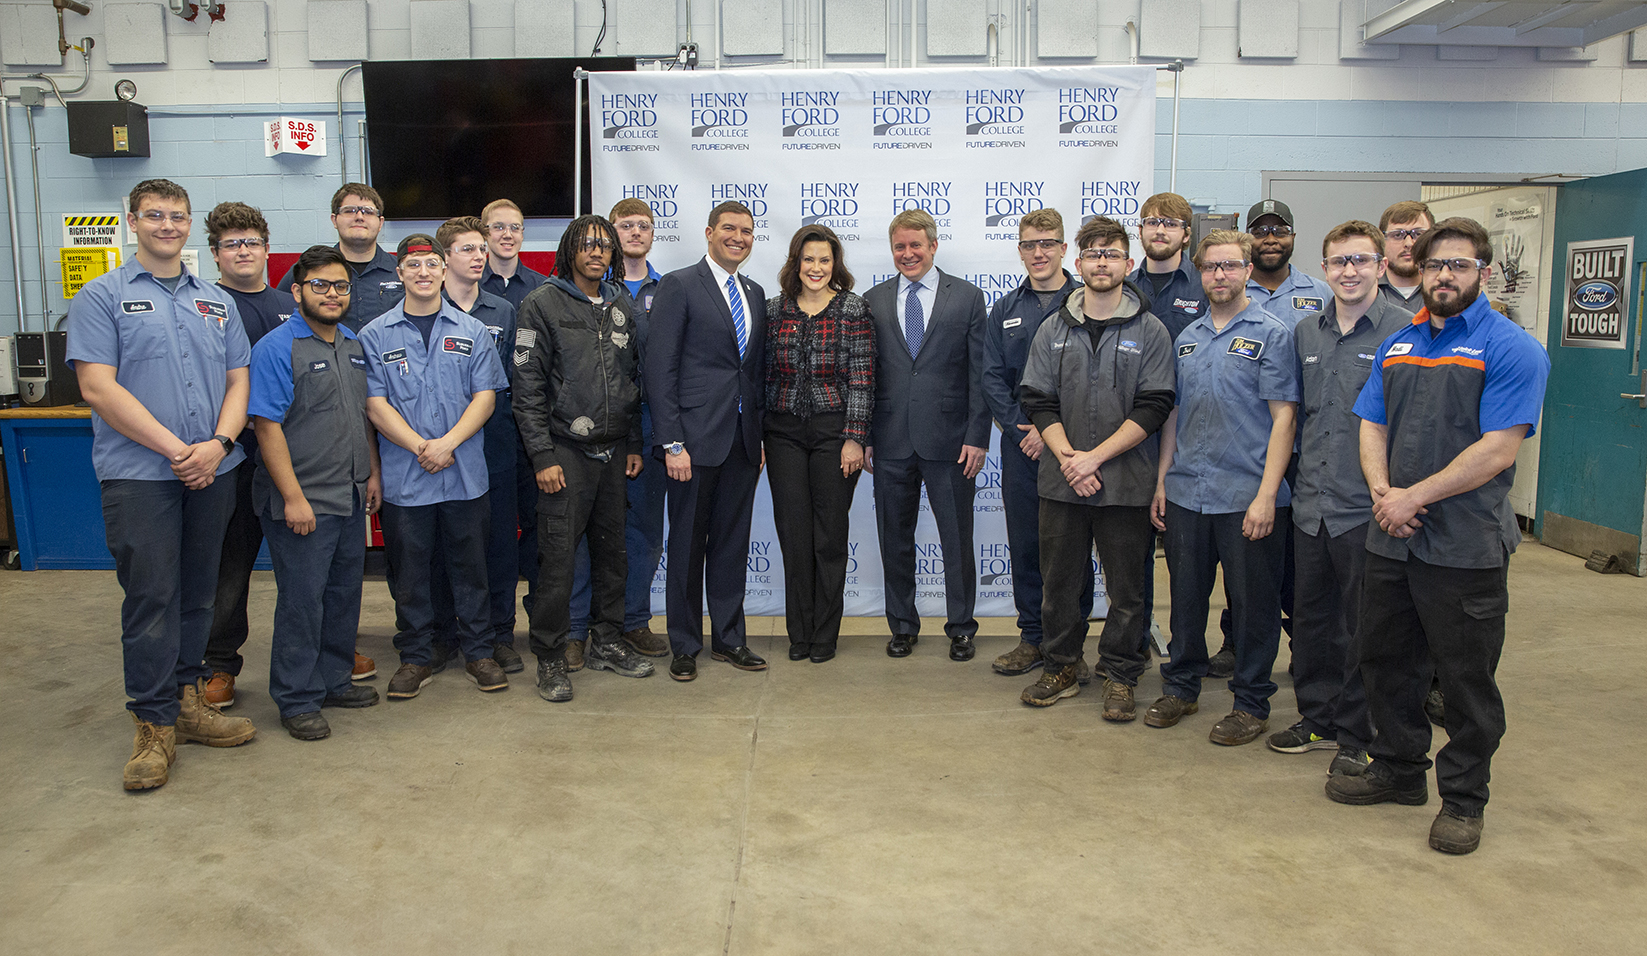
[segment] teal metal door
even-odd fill
[[[1548,347],[1552,365],[1543,417],[1538,496],[1538,533],[1544,544],[1588,558],[1596,550],[1618,555],[1627,569],[1638,575],[1647,574],[1647,563],[1642,550],[1647,477],[1647,400],[1624,397],[1647,393],[1641,371],[1642,259],[1647,255],[1647,170],[1636,170],[1565,185],[1556,204],[1554,275]],[[1566,306],[1568,244],[1634,236],[1634,262],[1628,263],[1634,286],[1626,302],[1623,349],[1562,345]]]

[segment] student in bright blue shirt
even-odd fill
[[[458,633],[469,675],[483,691],[505,690],[509,681],[491,656],[485,552],[489,524],[488,477],[482,440],[475,440],[494,409],[497,392],[508,385],[488,328],[441,298],[446,258],[433,237],[415,233],[401,241],[397,254],[398,272],[407,289],[405,300],[361,329],[360,339],[368,362],[368,414],[378,432],[384,491],[382,520],[387,558],[394,568],[397,617],[405,623],[394,639],[402,660],[386,691],[391,699],[413,698],[432,678],[432,645],[437,623],[430,597],[430,556],[438,546],[445,552]]]
[[[245,456],[234,440],[246,422],[249,348],[234,301],[184,268],[181,256],[191,230],[192,216],[187,191],[169,180],[146,180],[131,190],[128,224],[139,245],[133,260],[87,284],[74,298],[69,311],[67,356],[93,414],[93,468],[99,481],[107,540],[125,596],[121,611],[121,633],[128,707],[137,725],[132,756],[123,773],[125,790],[151,789],[166,784],[179,742],[235,747],[256,735],[251,720],[227,717],[204,697],[204,652],[211,625],[221,549],[235,502],[235,473]]]

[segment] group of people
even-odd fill
[[[286,731],[302,741],[329,735],[324,709],[376,705],[375,663],[356,650],[368,515],[379,512],[400,658],[385,695],[409,700],[456,658],[481,691],[502,691],[526,664],[514,645],[516,587],[524,576],[538,694],[566,702],[581,667],[646,678],[664,656],[675,681],[695,679],[707,596],[710,658],[750,672],[768,667],[745,641],[745,569],[758,476],[767,467],[784,570],[789,659],[825,664],[838,652],[851,503],[861,472],[872,472],[891,658],[911,656],[920,638],[914,537],[923,485],[944,553],[945,633],[953,661],[975,656],[973,498],[995,420],[1020,643],[992,665],[1009,677],[1043,669],[1021,700],[1051,706],[1101,674],[1104,720],[1133,721],[1149,647],[1157,534],[1171,579],[1171,642],[1146,725],[1167,728],[1196,712],[1203,678],[1229,676],[1235,708],[1210,729],[1213,743],[1243,745],[1266,734],[1280,634],[1287,625],[1300,721],[1267,739],[1281,753],[1334,749],[1326,793],[1339,803],[1426,802],[1430,740],[1424,697],[1439,683],[1450,741],[1437,755],[1443,808],[1429,839],[1438,850],[1468,853],[1479,840],[1490,759],[1505,728],[1494,673],[1503,641],[1508,556],[1520,538],[1507,499],[1518,444],[1537,423],[1548,358],[1481,295],[1493,254],[1483,227],[1409,202],[1333,228],[1323,240],[1324,284],[1293,267],[1293,215],[1283,202],[1254,205],[1245,232],[1214,230],[1190,250],[1191,206],[1170,192],[1142,204],[1139,264],[1123,223],[1090,217],[1074,235],[1073,274],[1062,216],[1037,209],[1018,223],[1024,283],[989,307],[978,287],[937,267],[938,228],[924,210],[900,211],[887,227],[895,276],[858,295],[834,231],[812,223],[793,234],[774,297],[741,271],[757,239],[751,210],[727,201],[710,211],[703,259],[664,275],[649,264],[654,214],[635,198],[566,227],[549,277],[519,263],[525,217],[508,199],[382,250],[383,199],[368,185],[347,183],[331,199],[338,244],[308,248],[277,284],[266,283],[269,228],[256,208],[226,201],[205,218],[220,281],[208,286],[181,264],[193,217],[182,187],[149,179],[130,193],[134,259],[84,287],[71,305],[68,354],[94,416],[94,461],[120,584],[127,693],[138,732],[123,780],[130,791],[164,785],[179,742],[235,747],[256,735],[249,719],[231,717],[252,560],[266,540],[278,587],[268,684]],[[1109,600],[1094,669],[1084,660],[1096,550]],[[1219,568],[1227,595],[1224,648],[1210,656],[1204,634]],[[666,546],[667,636],[650,631],[650,582]]]

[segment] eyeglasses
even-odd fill
[[[477,253],[484,253],[488,250],[488,246],[484,243],[470,243],[450,248],[452,252],[467,255],[473,255]]]
[[[494,233],[510,233],[519,234],[523,232],[523,224],[515,223],[496,222],[488,224],[487,228]]]
[[[1345,256],[1333,256],[1322,259],[1323,268],[1338,270],[1342,270],[1347,267],[1357,269],[1372,265],[1383,259],[1383,255],[1375,254],[1358,253]]]
[[[379,216],[380,212],[375,207],[354,205],[341,207],[338,211],[338,215],[345,216],[362,216],[368,218],[374,218]]]
[[[1444,267],[1456,274],[1466,274],[1475,272],[1488,265],[1483,259],[1458,257],[1443,259],[1426,259],[1421,261],[1421,268],[1423,273],[1431,275],[1439,274]]]
[[[1123,260],[1128,256],[1125,250],[1112,248],[1089,248],[1081,252],[1078,258],[1090,262],[1096,262],[1102,260],[1116,261]]]
[[[1064,244],[1062,240],[1046,238],[1037,240],[1023,240],[1018,242],[1018,247],[1021,253],[1033,252],[1038,249],[1044,251],[1054,251]]]
[[[306,283],[316,294],[324,295],[331,291],[335,291],[339,295],[349,295],[352,285],[350,280],[327,280],[318,278],[306,279]]]
[[[138,218],[154,225],[158,225],[167,222],[177,225],[185,224],[192,220],[191,214],[184,212],[176,212],[168,213],[158,210],[149,210],[136,214]]]
[[[602,238],[586,237],[579,242],[577,247],[582,251],[587,252],[598,250],[605,251],[609,251],[614,248],[614,243],[610,239]]]
[[[253,237],[251,238],[227,239],[219,240],[215,245],[215,249],[233,251],[243,247],[252,250],[263,249],[267,244],[265,239]]]
[[[625,220],[614,224],[616,229],[620,232],[631,231],[641,233],[648,233],[653,231],[654,225],[650,220]]]
[[[1386,238],[1391,240],[1402,241],[1409,239],[1416,239],[1428,231],[1426,228],[1411,228],[1407,229],[1396,229],[1385,232]]]
[[[439,271],[443,269],[445,264],[441,258],[431,258],[422,260],[412,259],[404,259],[398,264],[409,272],[414,272],[423,270],[432,271]]]
[[[1186,227],[1188,224],[1183,220],[1174,218],[1158,217],[1148,217],[1140,220],[1140,225],[1145,226],[1173,228],[1171,227]]]
[[[1249,264],[1244,260],[1225,260],[1223,261],[1208,262],[1201,264],[1199,268],[1202,273],[1212,275],[1221,272],[1228,274],[1234,274]]]
[[[1291,226],[1267,224],[1265,225],[1253,226],[1249,228],[1249,233],[1256,237],[1262,238],[1271,236],[1280,237],[1292,236],[1295,232]]]

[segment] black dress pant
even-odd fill
[[[1362,594],[1360,661],[1373,723],[1379,730],[1369,749],[1375,767],[1401,784],[1416,785],[1430,767],[1431,726],[1422,708],[1430,686],[1431,660],[1446,700],[1446,727],[1450,741],[1436,754],[1437,785],[1445,806],[1464,816],[1480,816],[1487,802],[1491,760],[1505,731],[1505,712],[1495,675],[1503,647],[1508,603],[1507,578],[1508,555],[1501,568],[1463,569],[1431,565],[1411,556],[1404,562],[1368,553]]]
[[[740,437],[733,440],[724,463],[712,467],[693,462],[691,479],[684,482],[666,479],[666,505],[669,521],[666,576],[667,627],[673,654],[696,656],[704,647],[703,616],[706,592],[712,631],[712,650],[746,646],[744,605],[752,512],[760,471],[759,462],[751,459]]]
[[[832,648],[837,644],[843,611],[851,504],[861,471],[844,477],[841,467],[845,413],[823,413],[804,418],[784,413],[768,413],[764,419],[766,456],[775,527],[784,563],[786,625],[790,643]]]
[[[1267,720],[1276,686],[1271,676],[1279,641],[1281,612],[1279,583],[1283,568],[1284,541],[1290,536],[1290,508],[1275,509],[1275,529],[1265,538],[1249,542],[1243,535],[1244,511],[1203,515],[1168,501],[1166,511],[1166,554],[1171,580],[1171,626],[1170,659],[1162,665],[1163,692],[1190,701],[1197,701],[1209,659],[1205,637],[1210,597],[1220,564],[1231,601],[1236,665],[1229,687],[1234,695],[1234,708]]]
[[[537,502],[539,585],[530,615],[530,648],[540,659],[562,656],[571,624],[570,607],[578,542],[586,539],[590,561],[591,603],[589,617],[589,637],[597,644],[609,644],[620,637],[624,611],[624,591],[628,568],[625,544],[627,498],[624,450],[618,446],[607,461],[591,458],[570,443],[562,441],[558,456],[567,484],[555,494],[538,493]]]
[[[1319,523],[1314,533],[1292,527],[1297,571],[1293,618],[1292,671],[1300,718],[1310,731],[1335,740],[1342,746],[1365,750],[1373,735],[1360,668],[1358,640],[1361,592],[1365,564],[1367,524],[1363,523],[1335,537],[1329,534],[1324,523]]]
[[[249,636],[248,612],[247,608],[250,574],[264,539],[261,526],[252,504],[253,462],[247,459],[234,473],[235,505],[224,538],[219,567],[212,621],[204,658],[208,670],[239,676],[244,662],[239,651]]]
[[[955,461],[939,461],[915,456],[903,459],[876,458],[873,488],[884,581],[884,599],[889,627],[893,634],[919,635],[920,617],[917,608],[917,565],[915,535],[920,511],[921,485],[925,483],[928,500],[940,540],[946,604],[945,634],[952,639],[974,636],[979,628],[974,616],[976,596],[976,556],[973,546],[975,480],[964,477],[962,466]]]
[[[1044,637],[1041,649],[1050,666],[1071,664],[1080,656],[1087,631],[1087,615],[1082,609],[1082,590],[1090,602],[1093,583],[1090,559],[1096,546],[1109,605],[1099,643],[1099,654],[1110,680],[1134,687],[1147,661],[1145,647],[1149,617],[1143,598],[1147,559],[1153,550],[1154,532],[1145,506],[1088,506],[1043,498],[1040,502],[1039,536],[1043,601],[1041,616]]]

